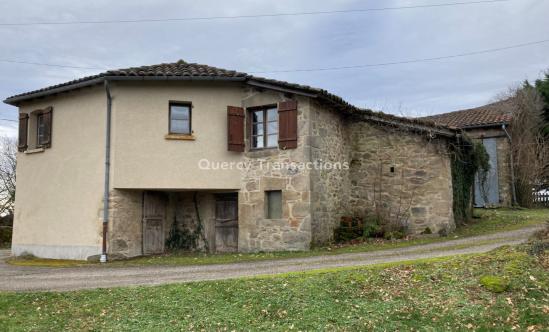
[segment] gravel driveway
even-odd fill
[[[215,280],[321,269],[341,267],[363,266],[382,263],[465,254],[486,252],[501,246],[518,244],[525,241],[533,232],[542,227],[538,226],[519,230],[416,246],[371,252],[330,255],[267,261],[212,265],[182,266],[107,267],[47,268],[12,266],[1,261],[8,255],[8,251],[0,251],[0,291],[56,291],[142,285],[151,285],[208,280]]]

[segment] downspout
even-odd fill
[[[102,253],[100,257],[100,263],[107,263],[107,235],[109,216],[109,198],[110,176],[110,153],[111,131],[111,121],[112,103],[112,99],[110,90],[109,81],[105,79],[104,83],[107,99],[106,126],[105,149],[105,163],[104,186],[103,209],[103,230],[102,249]]]
[[[510,160],[511,176],[512,184],[511,182],[512,190],[512,194],[513,206],[517,205],[516,195],[515,182],[514,165],[513,156],[512,143],[512,139],[510,135],[506,129],[506,125],[502,123],[502,128],[504,131],[509,141],[511,147],[510,148]]]

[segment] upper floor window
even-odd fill
[[[270,106],[251,111],[252,122],[251,143],[252,148],[263,148],[278,147],[278,111],[276,106]]]
[[[47,148],[51,147],[52,133],[52,115],[53,107],[48,107],[46,108],[33,111],[29,113],[20,113],[19,130],[19,140],[18,147],[19,151],[25,151],[29,149],[31,150],[39,148]]]
[[[37,131],[37,146],[42,146],[46,144],[47,142],[47,138],[46,117],[44,113],[40,113],[36,115]]]
[[[169,133],[171,134],[192,135],[191,122],[191,111],[192,107],[191,103],[172,102],[170,103],[169,126]]]

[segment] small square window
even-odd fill
[[[192,133],[191,128],[191,105],[183,103],[170,103],[170,111],[169,134],[182,134],[189,135]]]
[[[265,215],[266,219],[278,219],[282,218],[282,191],[278,190],[273,191],[265,191]]]

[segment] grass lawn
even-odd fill
[[[474,219],[467,225],[462,226],[447,237],[423,238],[391,241],[377,240],[351,245],[324,247],[315,248],[306,252],[280,252],[245,254],[218,254],[182,253],[142,257],[127,260],[110,262],[107,266],[132,266],[155,265],[191,265],[214,264],[280,259],[358,252],[362,252],[405,247],[415,245],[439,242],[468,237],[518,229],[542,223],[549,220],[549,209],[522,209],[518,210],[508,209],[476,209]],[[67,267],[96,264],[79,261],[57,260],[30,258],[32,259],[12,259],[7,262],[16,265],[29,266]]]
[[[362,330],[423,330],[436,331],[449,330],[540,331],[549,326],[549,258],[546,253],[538,258],[531,256],[521,248],[505,247],[483,255],[452,257],[360,268],[310,272],[256,278],[147,287],[122,288],[54,293],[0,293],[0,326],[5,330],[45,331],[50,330],[250,330]],[[480,279],[486,276],[500,277],[509,288],[501,293],[493,293],[480,284]]]

